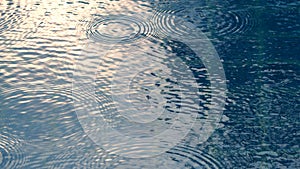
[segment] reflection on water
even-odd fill
[[[35,0],[2,0],[0,6],[0,168],[241,168],[299,168],[299,89],[299,46],[299,2],[291,0],[285,1],[221,1],[217,0],[207,1],[187,0],[169,1],[129,1],[125,3],[118,1],[70,1],[56,0],[51,2]],[[99,116],[99,111],[106,123],[126,136],[135,136],[139,139],[148,138],[161,133],[178,121],[178,114],[183,113],[194,123],[187,123],[186,127],[178,128],[180,135],[168,134],[174,138],[181,138],[180,143],[173,147],[168,146],[168,141],[164,146],[168,147],[167,151],[151,158],[127,158],[118,155],[132,151],[117,148],[129,146],[131,149],[134,144],[121,145],[114,138],[105,145],[97,144],[86,131],[78,119],[73,102],[86,101],[80,107],[89,111],[90,115]],[[192,31],[197,28],[206,34],[200,37],[207,36],[220,56],[223,65],[204,55],[211,49],[209,45],[194,45],[192,41],[183,40],[191,35],[199,35]],[[225,84],[214,70],[208,65],[223,66],[226,75],[227,95],[225,106],[213,105],[214,101],[223,105],[224,88],[213,88],[213,84]],[[84,70],[78,82],[81,90],[71,85],[77,70]],[[142,148],[147,142],[138,142],[133,150],[150,151]],[[211,110],[222,109],[224,115],[214,115]],[[92,99],[97,100],[96,105],[89,106]],[[212,127],[206,131],[202,129],[206,127]],[[158,149],[150,145],[153,151]],[[109,146],[113,151],[106,151]],[[186,38],[172,38],[182,36]]]
[[[35,32],[36,32],[37,28],[41,22],[41,20],[34,20],[37,18],[33,18],[32,19],[31,14],[36,15],[38,14],[37,10],[38,6],[31,1],[29,0],[4,0],[0,2],[0,11],[1,15],[0,22],[0,43],[4,45],[0,47],[1,51],[6,49],[6,47],[12,45],[10,44],[18,43],[22,42],[24,40],[23,38],[27,37],[31,34]]]
[[[109,152],[132,158],[141,158],[155,156],[168,150],[180,142],[193,127],[198,131],[198,143],[204,143],[219,124],[224,104],[226,88],[224,71],[217,53],[206,36],[192,24],[187,23],[183,19],[167,13],[150,12],[138,21],[137,16],[102,16],[98,19],[91,19],[90,23],[85,27],[85,20],[79,29],[88,34],[88,41],[81,56],[77,61],[73,79],[73,94],[86,96],[81,100],[75,100],[74,104],[78,118],[84,130],[94,142]],[[153,25],[149,32],[145,31],[142,26],[136,25]],[[210,108],[206,110],[199,106],[200,103]],[[100,78],[95,77],[96,69],[99,73]],[[211,98],[200,100],[199,96]],[[197,81],[207,81],[198,84]],[[99,110],[95,109],[99,103]],[[99,89],[98,95],[94,93]],[[98,83],[94,84],[96,78]]]

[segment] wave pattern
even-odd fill
[[[24,144],[22,140],[18,139],[14,136],[10,134],[1,132],[0,135],[0,167],[3,168],[20,168],[24,167],[24,166],[27,161],[27,159],[22,148],[23,144]]]
[[[58,152],[50,156],[49,159],[46,164],[47,168],[55,169],[56,168],[107,168],[109,162],[110,165],[115,164],[116,166],[117,162],[113,162],[113,160],[117,157],[108,154],[103,151],[103,150],[99,148],[93,146],[95,145],[85,142],[81,142],[77,147],[71,148],[65,148]]]
[[[1,0],[0,5],[0,130],[0,168],[193,168],[236,168],[241,166],[247,168],[299,168],[299,133],[297,129],[299,125],[299,64],[297,60],[299,35],[299,2],[294,0],[248,1],[221,0],[201,1],[197,0],[155,1],[146,2],[136,1],[117,1],[105,0],[100,2],[88,0],[73,1],[13,0]],[[219,117],[208,119],[208,111],[215,108],[211,103],[212,95],[218,95],[222,92],[209,87],[211,82],[221,79],[210,79],[205,66],[187,45],[181,42],[180,38],[175,41],[169,35],[179,36],[189,35],[194,28],[194,24],[213,39],[217,38],[217,49],[224,60],[229,87],[230,102],[226,103],[224,121],[208,140],[200,125],[195,125],[182,141],[185,145],[178,145],[167,152],[149,159],[132,159],[115,156],[113,153],[123,152],[128,153],[154,151],[158,148],[148,143],[148,149],[143,149],[141,143],[129,144],[108,142],[114,146],[112,154],[108,154],[91,140],[82,129],[73,106],[73,101],[81,101],[94,96],[82,92],[77,94],[72,91],[73,63],[78,60],[78,66],[86,66],[89,70],[81,81],[85,89],[90,90],[90,76],[96,76],[94,83],[97,105],[91,108],[88,113],[102,112],[102,117],[116,130],[126,136],[133,136],[142,138],[155,136],[180,118],[176,118],[181,107],[185,107],[185,112],[194,112],[198,117],[196,123],[211,120],[209,127],[215,128]],[[192,103],[180,94],[192,95],[189,91],[182,89],[183,83],[178,83],[178,76],[187,77],[198,91],[199,106]],[[123,106],[127,104],[132,106],[129,112],[139,111],[139,114],[128,114],[111,99],[122,95],[126,96],[125,102],[118,102]],[[182,65],[176,63],[176,58],[191,71],[185,74]],[[130,83],[123,83],[119,76],[128,76]],[[81,31],[76,35],[76,25],[79,21]],[[208,152],[196,147],[205,140],[203,147]],[[116,92],[112,94],[111,89],[114,84]],[[82,108],[87,108],[88,102],[84,102]],[[91,65],[84,61],[91,58]],[[148,125],[147,119],[154,120]],[[118,42],[115,48],[110,47]],[[163,107],[165,112],[158,108]]]
[[[191,56],[191,60],[195,60],[199,69],[195,68],[194,72],[188,69],[188,63],[175,56],[174,52],[171,48],[171,44],[166,44],[162,40],[160,44],[169,49],[167,50],[160,50],[161,46],[153,39],[149,40],[140,41],[110,49],[104,57],[100,57],[96,80],[95,89],[96,99],[98,106],[98,111],[93,108],[85,108],[92,112],[96,112],[91,114],[96,119],[102,117],[108,125],[125,137],[131,137],[138,140],[148,138],[143,142],[139,141],[125,142],[120,142],[110,141],[104,144],[111,147],[110,151],[117,153],[126,153],[128,154],[137,152],[144,153],[146,156],[150,149],[154,152],[164,147],[157,147],[151,144],[151,138],[165,133],[172,134],[172,132],[167,132],[164,130],[171,130],[179,119],[185,121],[182,126],[177,126],[177,131],[185,135],[195,119],[199,110],[198,104],[199,100],[197,93],[200,87],[195,80],[193,73],[201,74],[205,77],[205,68],[201,69],[201,61],[195,56]],[[89,125],[94,126],[100,125],[100,121],[89,121]],[[86,94],[85,99],[77,101],[79,102],[88,103],[87,98],[94,99]],[[93,51],[92,45],[85,51]],[[106,134],[104,138],[110,138],[111,134]],[[173,140],[164,144],[173,144]],[[185,120],[184,116],[192,116]],[[115,64],[113,65],[109,64],[112,60]],[[84,121],[88,116],[82,116]],[[99,51],[98,56],[104,55]],[[99,132],[96,128],[94,132]],[[202,91],[204,95],[206,91]],[[136,57],[140,58],[137,61]],[[189,120],[193,122],[188,123]]]
[[[0,166],[6,168],[22,168],[43,167],[47,166],[47,168],[58,166],[61,167],[66,167],[69,165],[75,166],[80,164],[82,165],[95,162],[100,155],[95,156],[94,159],[90,159],[92,155],[87,152],[84,151],[87,146],[93,146],[86,135],[81,129],[80,125],[77,120],[72,104],[72,100],[83,96],[73,96],[71,90],[61,89],[54,86],[47,86],[50,88],[24,88],[19,88],[8,90],[2,90],[0,105],[1,105],[1,128],[8,128],[11,130],[18,128],[19,129],[14,132],[30,143],[22,148],[20,147],[22,142],[9,137],[5,135],[0,135],[0,151],[2,158]],[[76,160],[70,155],[68,160],[63,156],[69,153],[74,153],[75,150],[75,155],[87,153],[86,156],[76,156]],[[40,162],[44,161],[44,165]]]
[[[35,3],[31,0],[5,0],[0,2],[0,42],[2,43],[0,47],[6,45],[6,46],[10,46],[12,44],[23,41],[26,38],[36,32],[41,22],[41,20],[36,21],[35,18],[30,17],[32,13],[36,12],[36,9],[38,9],[38,5],[34,4]]]
[[[225,37],[235,35],[246,35],[250,32],[254,30],[258,23],[257,18],[256,20],[255,15],[251,9],[239,10],[234,10],[224,11],[221,9],[215,8],[217,9],[195,8],[194,11],[195,12],[193,21],[199,25],[198,27],[204,31],[205,32],[214,34],[221,37]]]
[[[154,23],[155,27],[155,32],[154,36],[158,38],[164,38],[167,34],[168,36],[172,35],[183,38],[184,37],[188,37],[190,33],[195,31],[195,26],[192,24],[188,24],[190,23],[183,20],[183,19],[175,15],[178,11],[158,10],[160,11],[156,11],[150,19],[150,21]]]
[[[135,41],[141,38],[146,38],[150,35],[153,30],[153,26],[150,22],[146,22],[142,17],[134,16],[117,15],[115,16],[95,16],[91,22],[88,26],[87,31],[87,36],[88,38],[97,42],[106,43],[126,43],[130,42]]]
[[[180,168],[188,168],[186,167],[195,168],[216,169],[220,169],[225,167],[223,164],[212,156],[201,151],[197,150],[197,148],[188,146],[176,146],[167,153],[171,154],[171,155],[175,162],[176,160],[182,167]]]
[[[158,154],[162,149],[167,150],[175,145],[176,134],[183,137],[188,133],[195,121],[199,122],[198,131],[204,128],[213,131],[221,117],[222,98],[224,94],[224,82],[222,71],[222,66],[215,50],[204,34],[192,24],[175,15],[173,11],[165,11],[156,11],[142,17],[130,13],[126,15],[93,15],[91,21],[83,19],[82,23],[88,26],[78,31],[86,34],[89,40],[82,53],[83,58],[78,60],[78,68],[75,72],[73,83],[75,91],[86,97],[82,100],[76,100],[75,107],[78,108],[77,114],[84,129],[90,136],[94,142],[98,143],[111,153],[130,155],[139,154],[132,158],[146,157],[148,153]],[[206,131],[200,134],[198,141],[203,142],[212,134]],[[209,78],[212,78],[211,84],[217,84],[213,92],[209,86]],[[204,111],[204,106],[211,107],[211,111]],[[211,106],[209,102],[209,96],[213,99]],[[95,107],[98,103],[99,108],[98,113]],[[154,144],[152,138],[158,138]],[[99,130],[99,128],[107,128],[107,130]],[[93,76],[97,70],[97,77]],[[96,91],[94,97],[93,87]],[[199,108],[199,100],[202,104]],[[210,121],[205,124],[205,120]],[[163,139],[171,139],[166,141]]]
[[[198,168],[205,169],[219,169],[226,168],[222,162],[218,159],[213,156],[198,149],[197,147],[185,145],[178,145],[165,153],[151,158],[141,158],[137,159],[123,158],[119,157],[112,160],[107,164],[107,168],[121,169],[128,168],[136,169],[143,168],[155,168],[159,169],[172,168],[183,168],[200,169]]]
[[[5,0],[0,2],[0,10],[1,14],[0,23],[0,34],[4,32],[4,31],[20,24],[21,24],[22,15],[21,14],[18,8],[17,9],[18,4],[16,4],[16,2],[8,0]]]

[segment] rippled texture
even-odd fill
[[[88,27],[88,29],[87,36],[91,39],[97,42],[112,43],[129,43],[137,40],[144,37],[145,38],[151,34],[152,28],[153,30],[151,23],[144,22],[147,21],[141,18],[143,16],[135,16],[117,15],[115,16],[103,16],[101,19],[101,16],[96,16],[91,22]]]
[[[218,122],[218,111],[213,119],[207,112],[202,112],[198,106],[198,95],[205,97],[210,91],[205,83],[206,71],[200,59],[186,46],[177,42],[167,42],[162,41],[158,44],[157,40],[148,38],[148,40],[126,45],[116,46],[109,50],[103,55],[100,44],[92,45],[87,46],[83,55],[89,58],[84,61],[86,65],[92,65],[98,68],[100,77],[97,78],[94,88],[100,91],[94,96],[92,92],[84,92],[84,90],[90,91],[93,87],[92,83],[94,82],[90,67],[83,69],[76,73],[74,85],[76,94],[87,96],[81,100],[75,102],[76,107],[78,107],[78,116],[85,130],[97,144],[102,143],[111,151],[118,154],[134,154],[134,152],[140,152],[139,157],[145,156],[150,153],[160,153],[161,149],[167,150],[186,134],[192,126],[199,113],[199,124],[206,120],[216,123]],[[107,124],[119,132],[110,132],[99,130],[96,125],[105,127]],[[190,50],[192,56],[188,58],[179,54],[184,50]],[[203,79],[197,78],[198,82],[203,81],[201,86],[197,84],[194,75],[203,76]],[[202,143],[209,135],[209,131],[199,138]],[[98,104],[95,102],[99,102],[100,115],[93,107]],[[91,113],[87,115],[81,107],[86,107]],[[108,60],[114,61],[115,65],[107,65]],[[167,139],[162,146],[158,140]],[[216,88],[215,91],[222,93],[222,89]],[[95,60],[94,55],[99,56],[100,59]],[[194,60],[195,64],[191,64],[189,60]],[[200,124],[211,128],[208,124]],[[151,140],[151,137],[155,137],[159,139]],[[126,141],[125,137],[133,138]],[[206,104],[205,98],[201,104]],[[199,89],[204,92],[198,94]],[[165,49],[160,47],[165,44]],[[98,60],[100,65],[95,64]],[[86,81],[82,81],[85,76]],[[97,101],[93,102],[93,97]],[[139,58],[138,62],[135,57]],[[180,50],[172,51],[180,48]],[[85,82],[89,79],[89,83]],[[107,74],[111,76],[104,76]]]
[[[112,159],[110,168],[118,168],[116,169],[125,168],[131,168],[135,169],[142,168],[156,168],[160,169],[169,168],[201,168],[214,169],[225,168],[225,166],[218,160],[208,154],[205,153],[198,149],[198,147],[192,147],[183,145],[179,145],[166,153],[159,156],[150,158],[132,159],[120,159],[119,161],[115,160],[113,160]]]
[[[215,32],[212,32],[220,36],[237,35],[241,34],[246,33],[251,30],[256,26],[257,22],[255,18],[253,18],[253,12],[251,9],[247,10],[238,10],[226,11],[222,11],[222,9],[212,9],[204,10],[206,9],[195,9],[195,13],[196,11],[203,19],[202,23],[199,24],[204,26],[204,28],[208,26],[209,26],[207,31],[211,31],[211,29]],[[217,20],[219,22],[214,22]],[[211,18],[212,19],[207,19],[207,18]]]
[[[187,168],[300,168],[299,143],[300,66],[299,59],[300,25],[299,2],[295,0],[245,0],[241,1],[227,0],[218,0],[202,1],[197,0],[145,1],[79,1],[1,0],[0,5],[0,168]],[[187,108],[183,112],[197,115],[193,126],[178,144],[167,151],[151,158],[126,158],[118,155],[119,152],[150,151],[142,147],[144,143],[126,145],[134,149],[124,150],[114,139],[110,143],[116,150],[110,152],[94,142],[84,130],[77,116],[75,102],[84,100],[83,109],[87,108],[91,95],[84,95],[91,92],[74,92],[72,83],[79,67],[84,67],[85,75],[78,83],[87,91],[95,91],[97,104],[88,111],[95,116],[99,111],[111,126],[126,136],[149,137],[156,135],[173,124],[181,107]],[[194,35],[196,29],[201,29],[212,43],[219,55],[226,75],[226,101],[222,116],[208,116],[210,111],[221,106],[211,105],[213,96],[220,96],[224,90],[217,90],[210,85],[219,80],[210,78],[208,67],[183,39],[171,39],[180,36]],[[198,93],[198,105],[188,99],[195,95],[184,88],[184,84],[193,84]],[[205,132],[200,126],[206,121],[214,132]],[[118,106],[112,98],[124,95],[128,96],[125,101],[120,98]],[[131,109],[125,109],[127,104],[132,105]],[[92,80],[94,88],[89,88]],[[119,77],[128,77],[124,81]]]
[[[197,149],[196,147],[182,146],[177,146],[171,151],[167,153],[171,154],[173,156],[174,160],[179,162],[181,164],[177,164],[176,167],[178,167],[181,165],[183,165],[179,168],[209,168],[213,169],[224,168],[225,166],[219,161],[213,157],[198,150]]]
[[[6,48],[12,44],[19,43],[23,42],[23,41],[33,33],[37,31],[37,29],[41,23],[41,20],[35,20],[35,18],[32,18],[31,15],[38,15],[40,11],[37,11],[38,7],[39,6],[30,0],[4,0],[0,2],[0,14],[1,12],[0,21],[0,41],[1,45],[0,46],[1,50],[5,50]]]
[[[13,28],[18,25],[22,24],[23,19],[27,19],[25,18],[28,17],[28,14],[22,14],[22,10],[25,10],[22,8],[26,8],[27,5],[28,4],[21,4],[26,6],[19,6],[21,5],[18,1],[16,2],[8,0],[5,0],[1,2],[1,12],[0,33],[3,33],[5,30]],[[29,5],[31,5],[30,2]]]
[[[26,155],[24,155],[24,151],[22,149],[23,140],[20,140],[16,138],[17,137],[7,133],[1,133],[0,136],[0,167],[3,168],[21,168],[27,160]]]

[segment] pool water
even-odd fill
[[[300,168],[299,104],[300,60],[300,2],[293,0],[247,0],[242,1],[224,0],[176,0],[164,1],[152,0],[116,1],[112,0],[94,1],[55,0],[51,1],[33,0],[1,0],[0,6],[0,167],[5,169],[24,168],[174,168],[289,168],[293,169]]]

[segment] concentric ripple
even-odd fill
[[[82,130],[71,103],[72,99],[77,100],[82,100],[84,96],[76,95],[72,95],[71,90],[59,88],[52,86],[48,86],[48,88],[41,87],[29,88],[20,88],[5,90],[1,90],[0,100],[1,114],[0,128],[8,128],[16,129],[16,134],[20,135],[32,144],[21,150],[21,141],[16,140],[13,136],[12,138],[0,134],[0,154],[2,154],[2,164],[0,164],[0,168],[41,168],[46,166],[48,168],[71,168],[78,167],[97,168],[101,167],[105,160],[113,157],[105,156],[104,152],[99,148],[95,148],[93,143],[89,140],[87,136]],[[26,162],[23,158],[23,154],[27,154]]]
[[[139,16],[114,15],[106,16],[99,16],[95,15],[91,22],[88,24],[86,32],[87,37],[92,40],[96,42],[106,43],[104,44],[126,43],[134,41],[141,38],[145,38],[149,36],[153,30],[153,27],[150,22],[148,22],[141,17]]]
[[[198,143],[202,143],[207,140],[216,127],[222,116],[226,87],[222,65],[213,46],[201,31],[178,17],[163,13],[157,13],[150,21],[163,17],[172,19],[173,23],[166,29],[159,21],[155,26],[155,36],[141,41],[136,41],[128,44],[124,43],[113,46],[102,44],[92,43],[88,44],[83,53],[84,58],[79,61],[76,72],[74,73],[73,90],[74,94],[84,96],[82,100],[75,100],[74,104],[78,118],[84,130],[91,139],[110,153],[132,158],[151,157],[162,153],[170,149],[183,139],[197,121],[196,127],[199,132]],[[202,93],[212,96],[211,103],[207,103],[211,108],[207,111],[202,111],[203,107],[199,107],[199,91],[201,87],[196,80],[195,76],[207,77],[199,72],[204,70],[196,64],[202,61],[208,75],[211,87]],[[188,50],[190,55],[181,55],[183,49]],[[99,72],[99,77],[95,78],[95,71]],[[203,103],[210,101],[204,99]]]
[[[18,139],[14,136],[10,134],[6,133],[0,133],[0,168],[22,168],[22,166],[24,166],[27,161],[27,160],[22,149],[23,142],[21,141],[23,140]]]
[[[170,11],[166,10],[168,11],[156,11],[150,19],[150,20],[154,25],[155,27],[154,36],[159,38],[163,38],[166,36],[170,36],[171,35],[175,37],[189,37],[189,33],[193,32],[195,31],[195,27],[194,25],[175,15],[174,16],[174,11]]]
[[[199,108],[199,101],[197,91],[197,84],[192,73],[180,58],[172,57],[164,52],[159,50],[159,46],[144,40],[141,47],[136,44],[122,46],[125,48],[112,48],[103,59],[109,59],[115,62],[114,67],[101,66],[100,72],[111,72],[114,78],[105,77],[101,78],[104,74],[100,73],[97,79],[97,86],[100,86],[95,91],[95,96],[91,93],[87,93],[83,90],[90,90],[94,88],[89,83],[90,88],[79,86],[80,83],[75,84],[75,94],[84,96],[84,100],[75,100],[75,105],[78,117],[85,130],[95,143],[100,143],[109,152],[134,158],[146,157],[161,153],[173,146],[180,138],[185,136],[195,121]],[[158,50],[153,51],[149,46],[155,46]],[[88,116],[84,116],[86,109],[90,112]],[[180,136],[175,139],[175,135]],[[95,124],[100,125],[98,128]],[[136,57],[140,58],[137,61]]]
[[[142,168],[149,169],[153,168],[162,169],[170,168],[179,169],[191,168],[194,169],[221,169],[226,168],[222,162],[218,159],[211,155],[200,150],[196,147],[187,145],[178,145],[167,152],[158,156],[150,158],[130,159],[124,159],[120,158],[113,161],[119,161],[119,163],[115,162],[108,168],[121,169],[125,169],[129,168],[134,169],[138,169]]]
[[[224,168],[223,164],[212,156],[201,151],[197,150],[197,148],[188,146],[186,146],[180,145],[175,147],[166,153],[171,154],[171,158],[175,161],[178,162],[181,167],[179,168],[188,168],[186,167],[195,168],[216,169],[220,169]]]
[[[155,35],[159,37],[168,34],[172,34],[180,36],[185,36],[191,31],[195,30],[195,26],[189,22],[196,23],[201,30],[216,34],[220,36],[235,35],[240,35],[250,31],[257,25],[257,21],[253,16],[251,9],[239,10],[223,11],[217,8],[216,9],[204,8],[195,8],[193,12],[194,12],[194,16],[191,17],[190,22],[185,21],[176,15],[184,15],[185,12],[172,11],[172,10],[157,11],[151,18],[151,22],[155,25]]]
[[[228,11],[228,12],[221,15],[222,19],[220,18],[215,19],[219,22],[217,25],[216,29],[218,34],[221,36],[236,34],[242,34],[251,30],[255,25],[255,23],[250,13],[249,12],[241,11]],[[221,19],[221,23],[220,21]]]
[[[18,128],[18,135],[21,135],[23,139],[29,140],[36,145],[52,151],[58,150],[62,147],[67,146],[71,146],[85,137],[84,133],[82,132],[77,120],[76,115],[71,104],[73,97],[76,99],[76,95],[72,95],[71,90],[55,88],[55,85],[48,88],[36,87],[33,89],[27,87],[1,91],[0,99],[1,111],[1,116],[3,116],[0,126],[3,127]]]
[[[87,144],[85,141],[77,146],[71,149],[72,148],[66,148],[54,154],[47,160],[47,165],[46,163],[47,168],[55,169],[58,168],[105,168],[106,164],[106,161],[111,161],[114,157],[110,155],[104,153],[104,151],[99,148],[93,146],[93,144]]]
[[[198,23],[199,21],[199,27],[204,31],[210,32],[215,34],[219,36],[242,35],[252,30],[257,24],[257,20],[256,20],[252,10],[250,9],[234,10],[224,11],[220,9],[216,8],[217,9],[203,8],[196,8],[195,11],[196,15],[193,17],[195,17],[194,21]]]

